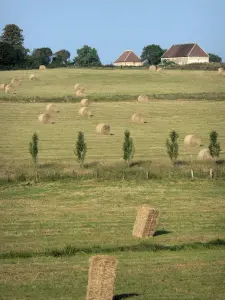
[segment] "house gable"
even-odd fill
[[[127,50],[120,55],[120,57],[113,63],[126,62],[141,62],[141,59],[131,50]]]

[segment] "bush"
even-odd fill
[[[166,69],[181,70],[200,70],[217,71],[218,69],[219,68],[225,68],[225,63],[219,64],[221,63],[191,63],[193,64],[180,65],[176,64],[166,65],[165,67]]]

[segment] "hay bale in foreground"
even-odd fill
[[[195,134],[190,134],[186,136],[185,137],[184,142],[184,146],[188,147],[189,146],[200,146],[201,144],[201,137],[199,135]]]
[[[11,83],[12,85],[17,87],[20,86],[21,83],[19,79],[15,78],[14,77],[11,81]]]
[[[46,70],[46,66],[44,65],[40,65],[39,68],[39,70]]]
[[[206,161],[213,161],[213,157],[210,155],[210,152],[208,148],[204,148],[206,149],[203,149],[198,153],[197,160]]]
[[[223,68],[219,68],[218,71],[220,75],[224,70]]]
[[[6,84],[0,84],[0,90],[4,91],[6,86],[8,85]]]
[[[85,87],[80,84],[78,83],[74,85],[74,90],[75,92],[79,90],[85,91],[84,90],[86,89],[83,88]]]
[[[156,71],[157,69],[158,68],[154,65],[150,65],[152,66],[149,66],[149,71]]]
[[[83,107],[79,109],[79,115],[82,116],[86,117],[90,117],[91,113],[92,112],[90,112],[88,107]]]
[[[149,99],[147,95],[140,95],[138,98],[138,102],[142,103],[146,103],[149,102]]]
[[[110,125],[106,124],[98,124],[96,127],[96,132],[99,133],[106,135],[109,135],[110,133]]]
[[[84,97],[85,95],[83,90],[77,90],[76,92],[76,96],[79,97]]]
[[[39,122],[42,122],[40,123],[45,124],[49,122],[50,116],[47,114],[40,114],[38,117]]]
[[[14,94],[15,94],[15,90],[11,84],[8,84],[6,85],[4,90],[6,94],[11,94],[9,93]]]
[[[59,110],[55,104],[51,103],[49,104],[47,104],[46,108],[46,112],[49,113],[59,113]]]
[[[138,113],[135,113],[131,118],[134,123],[143,124],[144,123],[144,119],[142,115]]]
[[[161,68],[157,68],[157,70],[155,71],[159,72],[163,69]]]
[[[37,80],[37,76],[35,74],[31,74],[29,77],[30,80]]]
[[[88,283],[86,300],[112,300],[114,295],[114,285],[116,274],[117,261],[115,257],[111,256],[103,255],[97,255],[90,258],[90,264],[88,276]]]
[[[88,99],[82,99],[81,102],[80,102],[82,107],[88,107],[92,104],[91,103]]]
[[[159,211],[149,206],[147,206],[145,205],[140,208],[138,212],[134,226],[132,235],[136,237],[146,237],[153,236],[155,232],[157,224],[159,213]]]

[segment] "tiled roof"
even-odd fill
[[[119,58],[115,61],[115,63],[122,62],[141,62],[141,59],[131,50],[127,50],[121,54]]]
[[[194,43],[189,43],[191,44],[180,44],[174,45],[170,48],[163,54],[162,58],[166,58],[181,57],[207,57],[208,55],[205,51],[201,49],[198,45]]]

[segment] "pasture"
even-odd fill
[[[193,178],[171,177],[171,163],[166,152],[165,141],[170,131],[174,129],[179,133],[179,159],[191,162],[193,168],[199,168],[196,158],[199,150],[208,147],[210,130],[217,130],[222,149],[220,159],[225,159],[225,101],[209,100],[212,95],[223,95],[225,91],[224,78],[215,72],[170,71],[159,73],[153,73],[143,70],[61,70],[0,72],[0,83],[8,82],[14,77],[20,77],[22,82],[15,95],[0,94],[0,177],[5,180],[0,184],[1,244],[0,289],[1,299],[68,299],[85,300],[90,255],[107,254],[115,256],[119,262],[115,285],[114,300],[129,299],[145,300],[152,299],[224,299],[225,245],[224,219],[225,207],[224,199],[225,191],[224,178],[208,179],[208,170],[212,165],[200,164],[204,176]],[[117,165],[123,165],[122,149],[124,129],[129,129],[135,145],[134,161],[151,161],[150,171],[167,170],[161,179],[145,180],[120,178],[116,180],[90,177],[83,180],[72,176],[74,171],[86,174],[99,162],[110,169]],[[160,210],[159,223],[155,237],[141,239],[133,238],[132,231],[138,208],[143,204],[148,204]],[[45,172],[49,178],[47,182],[39,180],[36,184],[33,179],[33,167],[27,147],[34,131],[39,134],[39,174]],[[88,98],[93,100],[91,107],[92,117],[88,119],[78,115],[80,99],[74,96],[73,85],[79,82],[85,86]],[[86,169],[81,170],[73,152],[79,131],[83,131],[87,145]],[[38,114],[45,112],[46,103],[56,101],[60,112],[53,116],[55,124],[41,124],[38,120]],[[185,135],[198,132],[202,139],[202,146],[186,149],[183,144]],[[110,123],[112,135],[102,135],[95,132],[98,123]],[[142,113],[146,124],[134,124],[131,120],[132,113]],[[139,94],[156,95],[147,103],[137,103],[136,99]],[[51,181],[51,175],[55,172],[72,175],[67,179],[63,176]],[[39,74],[40,80],[28,81],[31,73]],[[161,95],[170,95],[172,100],[167,100]],[[180,95],[187,99],[179,100]],[[15,177],[18,181],[11,181]]]

